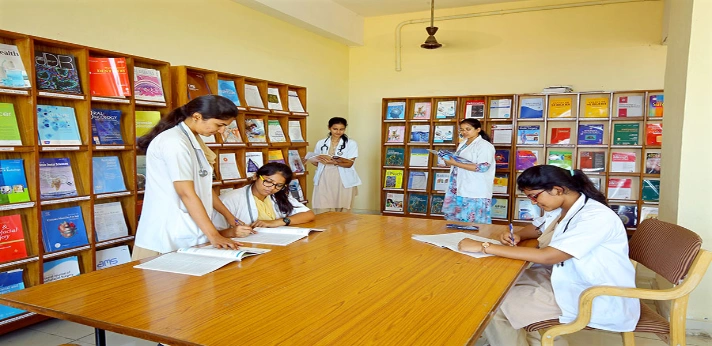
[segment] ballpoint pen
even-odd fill
[[[513,226],[511,222],[509,226],[510,238],[511,242],[512,242],[510,246],[515,246],[514,241],[514,235]]]
[[[235,221],[237,225],[240,225],[245,226],[246,224],[240,220],[236,218],[235,217]]]

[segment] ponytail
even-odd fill
[[[157,136],[164,131],[173,127],[186,119],[188,116],[185,112],[183,106],[177,108],[172,111],[166,116],[161,119],[148,133],[141,137],[137,139],[137,147],[140,152],[145,153],[151,141]]]
[[[518,188],[521,192],[525,189],[534,190],[542,189],[547,191],[553,189],[555,186],[564,187],[582,194],[601,203],[602,204],[608,206],[605,196],[596,188],[586,174],[580,170],[565,169],[551,165],[539,165],[528,168],[518,177],[517,182]]]
[[[597,201],[606,206],[608,205],[606,198],[603,193],[598,190],[590,179],[583,171],[579,170],[571,170],[573,174],[572,178],[577,185],[581,188],[577,191],[583,194],[589,198],[593,199]]]

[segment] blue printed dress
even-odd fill
[[[470,198],[457,195],[457,179],[459,168],[454,166],[452,172],[444,200],[442,210],[446,220],[469,222],[487,224],[491,224],[491,198]],[[482,163],[476,163],[476,172],[487,172],[490,168],[490,163],[486,162]],[[455,154],[459,155],[461,151],[467,147],[465,143]]]

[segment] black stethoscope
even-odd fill
[[[567,222],[562,232],[562,234],[566,232],[568,228],[570,223],[577,214],[584,208],[585,208],[587,202],[589,198],[588,196],[584,194],[585,200],[584,199],[584,204],[577,210]],[[564,261],[563,261],[558,265],[563,266],[564,266]]]
[[[321,145],[320,150],[323,154],[326,149],[326,153],[328,154],[329,146],[327,146],[327,142],[329,142],[328,140],[330,137],[326,139],[325,139],[322,146]],[[338,148],[336,152],[336,156],[342,156],[343,154],[343,153],[342,149]],[[341,137],[339,143],[344,140]]]
[[[208,176],[209,172],[204,168],[197,149],[193,146],[196,158],[199,164],[199,175],[200,177],[204,177]],[[183,127],[180,123],[179,127],[191,144],[192,147],[192,142],[190,139],[190,137],[187,132]]]

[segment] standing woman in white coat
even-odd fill
[[[348,138],[345,133],[347,125],[346,119],[339,117],[333,117],[328,121],[329,134],[326,138],[318,141],[313,154],[320,155],[311,163],[318,167],[314,177],[313,208],[316,214],[330,211],[349,212],[352,207],[354,197],[357,195],[357,186],[362,184],[354,166],[358,154],[358,147],[356,141]],[[332,157],[327,159],[324,155]]]
[[[137,229],[132,259],[136,260],[208,242],[217,248],[228,248],[237,249],[240,244],[229,238],[252,230],[246,226],[237,226],[235,218],[222,203],[212,189],[212,163],[216,156],[204,143],[199,135],[208,136],[223,132],[225,128],[237,115],[237,110],[230,99],[214,95],[205,95],[197,98],[174,110],[160,121],[149,133],[137,140],[137,148],[146,151],[146,185],[143,210]],[[219,232],[213,225],[210,218],[213,208],[230,221],[232,228]]]
[[[476,223],[491,224],[491,203],[495,171],[495,150],[488,135],[482,131],[481,123],[476,119],[469,118],[460,121],[460,133],[463,137],[463,141],[459,144],[456,155],[472,162],[468,164],[455,161],[451,159],[444,160],[446,164],[451,165],[449,185],[445,196],[442,210],[447,220],[470,222]]]

